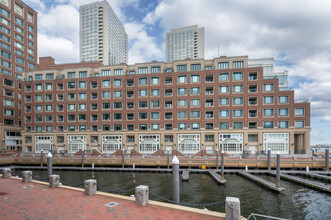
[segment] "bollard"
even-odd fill
[[[32,180],[32,171],[23,171],[22,174],[22,182],[31,182]]]
[[[216,168],[218,171],[219,167],[219,149],[216,149]]]
[[[82,150],[82,168],[84,168],[85,152],[85,150]]]
[[[172,180],[173,196],[173,200],[177,203],[181,202],[180,201],[180,197],[179,192],[180,192],[179,183],[179,161],[177,157],[175,155],[172,161]]]
[[[271,151],[272,150],[268,149],[268,170],[271,170]]]
[[[94,169],[94,163],[92,163],[92,169]]]
[[[246,164],[245,168],[245,172],[248,172],[248,166]]]
[[[306,172],[309,172],[309,166],[306,166]]]
[[[149,187],[144,185],[140,185],[135,188],[135,200],[137,205],[144,206],[146,205],[149,199]]]
[[[42,168],[43,166],[43,149],[41,149],[41,154],[40,158],[41,156],[41,162],[40,160],[41,166]]]
[[[170,166],[169,162],[170,164],[170,154],[169,156],[170,153],[168,149],[167,154],[167,168],[168,170]]]
[[[325,152],[325,167],[326,171],[329,171],[329,149],[326,149]]]
[[[221,155],[221,178],[223,181],[224,177],[224,153],[222,150]]]
[[[240,202],[239,198],[233,197],[226,197],[225,211],[226,213],[226,220],[240,220],[241,218],[240,206]]]
[[[277,164],[276,165],[276,187],[280,187],[280,153],[278,150],[276,157]]]
[[[88,179],[90,180],[85,180],[84,183],[84,193],[88,195],[92,195],[96,193],[97,189],[97,181],[93,179]]]
[[[124,154],[124,149],[122,149],[122,168],[124,168],[124,159],[125,161]]]
[[[11,169],[9,168],[3,168],[2,171],[2,177],[5,178],[10,178],[11,176]]]
[[[48,177],[53,174],[53,169],[52,164],[53,166],[52,161],[52,155],[50,151],[47,155],[47,171]]]
[[[60,176],[58,175],[50,175],[49,178],[49,187],[53,188],[61,186],[60,185]]]

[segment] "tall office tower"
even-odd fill
[[[165,57],[167,62],[172,62],[178,60],[182,60],[188,58],[195,59],[200,58],[204,58],[204,28],[200,28],[196,25],[185,27],[182,28],[172,29],[171,32],[166,33],[166,40],[165,49],[166,53]]]
[[[37,62],[37,12],[20,0],[0,0],[0,49],[1,53],[0,58],[0,127],[0,148],[4,148],[8,150],[21,150],[21,126],[22,102],[21,98],[22,94],[21,88],[22,80],[21,81],[23,71],[28,71],[35,70]]]
[[[128,63],[128,38],[124,26],[116,15],[107,1],[101,1],[85,5],[80,6],[80,59],[82,62],[95,61],[99,61],[106,65],[111,65],[123,63]]]

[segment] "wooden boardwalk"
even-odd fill
[[[323,175],[315,173],[307,172],[298,172],[298,175],[311,177],[313,178],[327,182],[331,182],[331,176]]]
[[[217,172],[216,174],[215,170],[208,170],[208,172],[217,182],[221,184],[225,184],[227,182],[226,180],[221,178],[221,177]]]
[[[241,171],[239,171],[238,174],[251,180],[265,187],[274,191],[279,192],[284,191],[285,189],[281,187],[277,187],[275,184],[270,182],[266,180],[251,174],[247,172]]]
[[[182,175],[182,180],[184,181],[188,181],[189,179],[189,174],[190,170],[183,170]]]

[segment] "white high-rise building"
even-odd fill
[[[182,28],[172,29],[171,32],[166,33],[165,56],[167,62],[171,62],[177,60],[182,60],[186,58],[196,59],[199,58],[204,58],[204,28],[200,28],[196,25],[185,27]]]
[[[124,26],[116,15],[107,1],[100,1],[80,6],[80,59],[82,62],[95,61],[99,61],[106,65],[111,65],[123,63],[128,63],[128,38]]]

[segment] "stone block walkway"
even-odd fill
[[[224,214],[214,212],[195,209],[167,204],[151,201],[144,207],[136,205],[133,198],[98,192],[97,194],[90,196],[85,195],[82,189],[74,189],[70,187],[62,186],[58,188],[51,188],[47,185],[38,183],[37,181],[30,183],[22,183],[20,178],[15,178],[5,179],[0,176],[0,219],[57,219],[142,219],[146,220],[153,219],[174,219],[179,220],[192,219],[224,219]],[[105,205],[111,202],[119,203],[112,208]],[[208,212],[213,214],[203,214]]]

